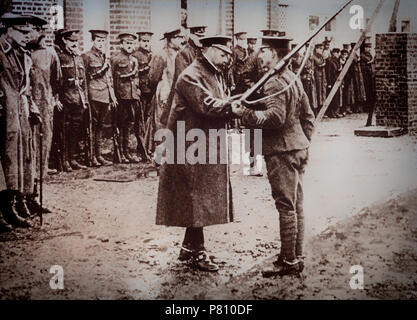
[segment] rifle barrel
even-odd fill
[[[282,69],[298,51],[314,38],[322,29],[342,11],[354,0],[349,0],[334,14],[329,18],[318,28],[312,31],[309,37],[308,37],[293,49],[281,60],[278,63],[275,67],[271,69],[251,88],[246,91],[239,100],[241,102],[246,100],[255,92],[264,85],[266,81]]]

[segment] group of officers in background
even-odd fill
[[[92,48],[84,54],[80,52],[80,30],[64,29],[55,32],[54,46],[45,45],[47,22],[37,16],[6,13],[0,18],[3,26],[0,44],[1,73],[0,78],[1,161],[0,180],[1,201],[0,210],[0,231],[9,231],[15,227],[31,227],[29,217],[41,212],[51,212],[38,203],[38,183],[42,175],[59,171],[69,172],[76,170],[122,163],[152,162],[155,149],[154,134],[156,130],[166,127],[174,94],[174,87],[181,72],[194,61],[201,51],[200,39],[205,36],[206,26],[201,25],[189,26],[186,35],[181,27],[170,30],[163,34],[164,48],[158,52],[152,53],[151,47],[152,31],[118,34],[120,48],[110,57],[108,53],[109,32],[105,30],[91,30]],[[314,45],[314,53],[308,57],[300,75],[305,90],[308,95],[312,109],[317,114],[350,53],[348,45],[344,45],[343,50],[336,48],[330,49],[330,40]],[[361,111],[373,103],[375,93],[369,42],[364,43],[360,57],[356,55],[342,86],[327,113],[329,117],[340,117],[348,113]],[[233,53],[222,71],[229,95],[235,95],[243,93],[261,78],[264,72],[258,57],[257,39],[248,37],[246,32],[236,32],[234,46],[231,40],[227,45]],[[291,68],[296,74],[304,56],[299,54],[292,61]],[[277,30],[262,30],[263,36],[281,37],[286,34]],[[113,141],[113,152],[103,155],[103,148],[108,146],[106,137]],[[137,137],[133,147],[131,135]]]

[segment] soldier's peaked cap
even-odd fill
[[[108,36],[109,32],[105,30],[93,29],[89,30],[89,32],[93,35],[97,37],[104,38],[106,38]]]
[[[146,35],[151,36],[155,33],[152,32],[147,30],[148,31],[139,31],[135,33],[139,36],[143,36]]]
[[[172,30],[170,30],[164,33],[162,38],[160,39],[162,40],[166,39],[170,39],[178,35],[182,35],[180,34],[182,33],[180,28],[178,27]]]
[[[285,32],[280,31],[276,29],[263,29],[265,30],[261,30],[261,34],[262,33],[264,37],[276,37],[285,35]]]
[[[125,32],[126,33],[121,33],[118,35],[118,39],[121,40],[128,40],[133,41],[137,39],[137,36],[134,34],[133,33],[129,33]]]
[[[228,47],[228,43],[232,41],[231,37],[221,35],[218,35],[214,36],[201,38],[200,41],[203,47],[214,47],[219,49],[229,54],[232,54],[232,50]]]
[[[65,30],[61,31],[60,35],[62,38],[70,40],[75,41],[80,39],[80,30],[78,29],[63,29]]]
[[[239,31],[233,34],[235,35],[233,36],[237,37],[241,35],[245,35],[248,33],[244,31]]]
[[[12,26],[16,27],[17,26],[22,26],[29,27],[30,24],[37,25],[39,25],[40,21],[44,21],[43,19],[30,15],[25,15],[8,12],[4,14],[0,17],[0,21],[7,27]]]
[[[343,49],[345,50],[349,50],[350,46],[349,44],[343,44]]]
[[[32,15],[24,15],[29,17],[29,23],[33,24],[33,25],[41,27],[47,24],[48,23],[45,19],[38,17],[40,16]]]
[[[262,37],[262,41],[261,48],[264,47],[270,47],[280,49],[290,49],[290,42],[292,39],[288,37],[278,37],[264,36],[266,37]]]
[[[207,26],[203,25],[192,25],[194,26],[189,26],[189,28],[190,32],[197,35],[204,36]]]

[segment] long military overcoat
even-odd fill
[[[192,164],[186,159],[185,163],[163,164],[160,171],[160,175],[156,221],[158,225],[186,227],[202,227],[211,225],[228,223],[233,220],[233,213],[231,191],[229,180],[229,168],[227,162],[221,165],[220,160],[222,142],[225,143],[226,137],[220,138],[215,149],[217,153],[217,164],[209,164],[209,129],[224,129],[226,122],[231,116],[231,107],[223,101],[225,89],[221,74],[205,57],[201,56],[192,63],[180,76],[175,87],[175,93],[171,112],[168,121],[168,128],[174,133],[175,149],[179,147],[177,143],[177,138],[181,140],[181,133],[177,129],[178,121],[183,121],[186,136],[193,129],[201,129],[207,138],[204,143],[207,151],[205,157],[206,164]],[[185,151],[194,142],[188,140],[185,144]]]
[[[1,158],[7,189],[18,191],[27,194],[33,193],[35,170],[34,147],[32,133],[32,129],[29,120],[30,112],[39,113],[35,104],[31,103],[30,88],[30,77],[29,72],[32,62],[28,54],[20,49],[14,48],[7,40],[3,39],[0,43],[0,88],[1,104],[4,109],[5,119],[5,124],[2,123],[1,127],[0,142]]]

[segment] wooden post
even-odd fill
[[[397,16],[400,3],[400,0],[396,0],[393,11],[392,16],[391,18],[388,32],[396,32],[397,20]]]

